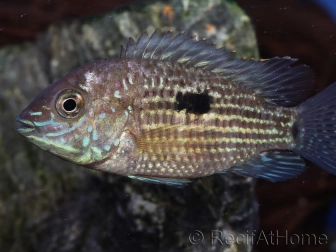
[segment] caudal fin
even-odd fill
[[[327,171],[336,175],[336,83],[334,83],[316,95],[297,107],[297,120],[293,127],[293,133],[296,140],[296,145],[293,150],[298,154],[318,165]]]

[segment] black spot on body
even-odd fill
[[[292,133],[294,140],[296,140],[298,136],[299,132],[299,128],[297,123],[296,121],[293,125],[292,129]]]
[[[186,109],[186,112],[189,113],[199,114],[203,114],[207,113],[210,109],[210,105],[212,102],[212,98],[209,94],[204,91],[205,92],[199,93],[193,93],[187,92],[183,94],[181,93],[183,92],[178,92],[176,96],[176,102],[175,109],[179,111]]]

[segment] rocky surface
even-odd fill
[[[201,1],[173,0],[132,6],[94,18],[68,20],[51,26],[46,33],[41,34],[36,42],[5,47],[0,50],[0,198],[0,251],[182,251],[250,251],[252,246],[243,241],[239,243],[225,244],[224,236],[231,235],[246,234],[256,229],[258,214],[254,193],[254,180],[247,178],[218,175],[207,178],[195,180],[191,185],[181,189],[167,186],[145,183],[114,175],[92,171],[62,160],[33,146],[15,132],[15,118],[26,105],[46,86],[82,64],[93,60],[118,57],[120,44],[125,44],[130,36],[137,38],[143,30],[152,33],[156,27],[165,30],[172,28],[176,31],[184,31],[188,34],[196,34],[201,38],[205,37],[221,46],[237,50],[237,57],[258,57],[254,33],[248,17],[232,2],[221,0]],[[222,233],[223,245],[217,240],[211,239],[212,229]],[[200,230],[203,235],[193,230]]]

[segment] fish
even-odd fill
[[[43,90],[17,118],[18,124],[17,131],[33,144],[64,159],[91,169],[125,176],[143,181],[178,186],[186,185],[194,178],[204,177],[216,174],[236,174],[247,177],[262,178],[273,182],[286,180],[299,176],[306,168],[305,159],[311,161],[332,174],[336,174],[336,83],[331,85],[311,98],[314,75],[309,66],[293,64],[298,60],[288,57],[276,57],[260,60],[235,58],[235,52],[219,48],[203,39],[199,40],[182,32],[174,36],[171,30],[164,34],[158,29],[149,36],[147,32],[142,33],[136,42],[132,37],[125,47],[121,46],[120,58],[116,59],[107,59],[88,63],[76,69]]]

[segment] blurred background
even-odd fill
[[[314,71],[316,75],[316,91],[320,91],[328,85],[336,81],[336,0],[318,0],[314,1],[294,0],[235,0],[250,17],[256,30],[261,59],[277,56],[289,56],[299,59],[299,63],[309,65]],[[328,234],[328,246],[311,246],[307,245],[292,247],[293,251],[336,251],[332,244],[336,233],[336,176],[328,174],[321,169],[308,162],[309,169],[301,176],[295,179],[284,182],[272,183],[264,181],[257,181],[257,195],[260,212],[260,229],[267,233],[279,231],[279,234],[284,234],[286,230],[292,234]],[[32,41],[52,23],[62,20],[83,16],[93,16],[119,8],[127,8],[128,4],[140,1],[122,0],[104,1],[70,0],[0,0],[0,47],[25,41]],[[284,251],[285,243],[271,247],[264,243],[256,246],[255,251]]]

